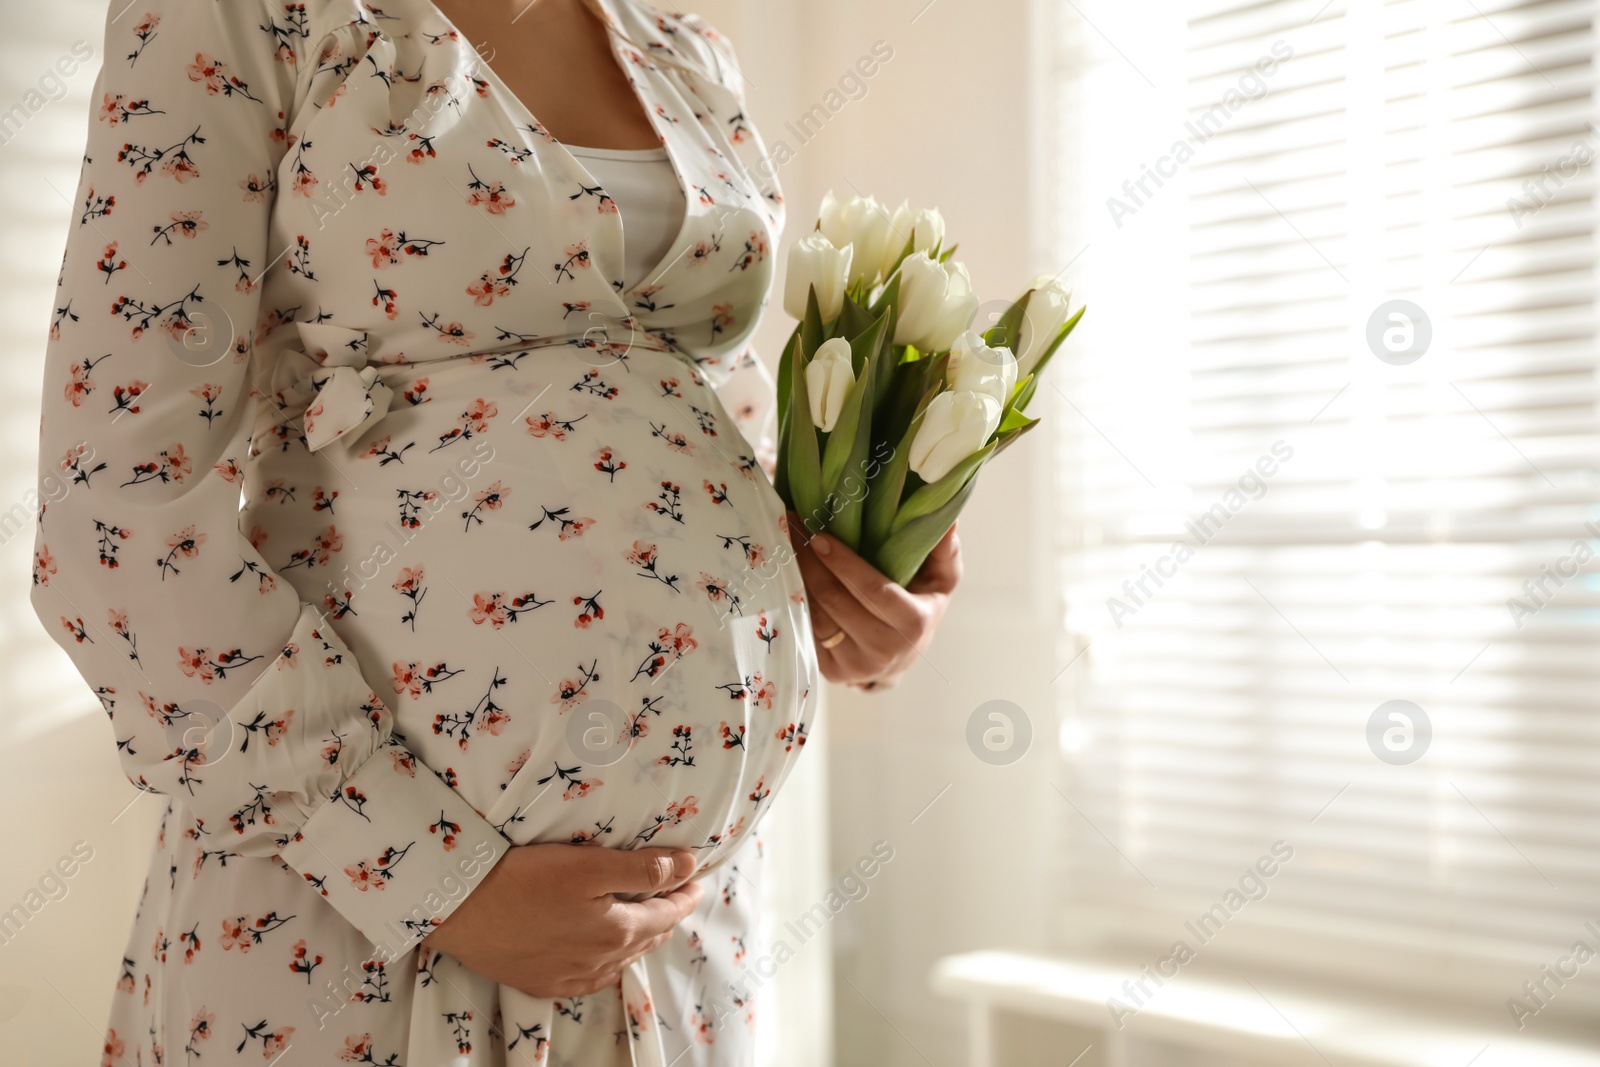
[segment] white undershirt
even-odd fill
[[[614,202],[624,227],[624,266],[622,280],[629,291],[663,262],[682,226],[685,210],[685,199],[666,148],[632,149],[605,149],[563,144],[580,160]]]

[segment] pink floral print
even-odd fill
[[[34,609],[102,703],[126,777],[166,803],[104,1036],[104,1064],[261,1063],[720,1065],[751,1063],[763,981],[749,972],[761,867],[760,820],[805,742],[818,678],[802,582],[787,552],[783,505],[771,486],[773,381],[747,345],[767,300],[784,209],[773,166],[747,114],[732,47],[701,19],[628,0],[596,0],[614,49],[688,196],[681,234],[664,260],[634,288],[620,282],[626,212],[510,92],[429,0],[140,0],[107,10],[104,55],[46,353],[39,475],[69,483],[39,515],[32,564]],[[693,848],[712,891],[668,943],[627,969],[617,987],[583,998],[535,999],[476,974],[424,942],[513,844]]]

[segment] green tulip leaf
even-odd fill
[[[1035,290],[1029,289],[1004,312],[997,323],[984,332],[983,337],[984,343],[991,347],[1006,347],[1016,353],[1020,338],[1020,331],[1026,308]]]
[[[874,364],[875,385],[874,394],[876,407],[880,408],[893,397],[892,384],[900,359],[893,343],[893,336],[898,313],[897,304],[900,277],[896,276],[885,289],[885,295],[888,299],[878,311],[882,324],[880,335],[880,351]]]
[[[923,360],[894,364],[886,387],[891,395],[879,400],[880,413],[875,431],[880,440],[897,441],[917,413],[924,409],[932,397],[927,392],[931,385],[942,386],[944,379],[943,367],[948,364],[941,362],[946,356],[936,360]]]
[[[1035,425],[1040,419],[1030,419],[1019,411],[1012,409],[1005,414],[997,428],[997,434],[1003,434],[1013,429]]]
[[[964,459],[938,480],[921,487],[905,498],[890,528],[890,539],[912,521],[937,511],[960,491],[995,450],[998,442],[992,441]]]
[[[847,295],[842,305],[841,313],[835,327],[834,336],[853,338],[869,327],[873,319],[873,314]]]
[[[886,285],[876,300],[872,302],[868,309],[873,315],[877,315],[888,309],[897,307],[899,296],[899,290],[901,277],[897,272],[890,276]]]
[[[1011,402],[1011,410],[1016,411],[1025,410],[1036,391],[1038,383],[1037,373],[1030,373],[1019,386]]]
[[[869,491],[868,466],[867,458],[872,441],[870,414],[873,403],[874,378],[869,374],[863,376],[856,391],[861,395],[857,408],[856,417],[859,421],[853,443],[844,466],[833,485],[833,491],[844,496],[833,519],[832,530],[853,550],[858,550],[863,516],[863,505]],[[846,406],[856,399],[852,395]]]
[[[805,357],[802,344],[797,340],[785,358],[791,360],[792,401],[787,422],[787,488],[791,495],[790,503],[803,519],[822,515],[823,496],[817,435],[811,416],[805,374]]]
[[[776,385],[776,393],[779,415],[787,411],[789,404],[791,388],[790,373],[790,362],[787,357],[788,349],[799,340],[801,328],[798,322],[783,346],[784,358],[780,359]]]
[[[1018,406],[1020,398],[1025,394],[1031,396],[1034,377],[1031,373],[1020,381],[1016,382],[1002,410],[1002,418],[1001,427],[1005,427],[1005,421]]]
[[[788,355],[790,349],[799,343],[800,327],[798,323],[784,345],[783,354],[779,361],[776,389],[778,420],[777,445],[778,451],[774,482],[774,487],[785,502],[792,504],[789,496],[787,473],[787,426],[791,395],[791,361]]]
[[[937,510],[908,522],[880,545],[872,557],[872,562],[878,570],[903,587],[912,581],[929,554],[953,525],[978,481],[972,477]]]
[[[826,325],[822,322],[819,303],[814,284],[808,286],[807,306],[805,316],[800,325],[800,333],[804,354],[808,360],[830,335]]]
[[[920,396],[913,414],[920,413],[937,393],[946,390],[950,355],[946,352],[934,358],[920,360],[911,365],[909,371],[913,391],[911,395]]]
[[[1087,309],[1084,305],[1063,325],[1057,335],[1042,353],[1040,357],[1033,366],[1031,373],[1037,378],[1056,351],[1075,328]]]
[[[881,379],[879,355],[889,314],[884,313],[869,321],[862,331],[850,336],[853,373],[858,380],[868,376]]]
[[[780,412],[777,441],[777,455],[773,481],[774,488],[786,505],[793,506],[788,483],[788,476],[787,413]]]
[[[900,502],[909,469],[910,447],[921,421],[919,410],[903,433],[888,462],[883,465],[871,484],[864,510],[860,552],[867,557],[888,538]]]
[[[994,449],[989,458],[993,459],[1018,438],[1038,424],[1042,420],[1034,419],[998,434],[994,442]]]

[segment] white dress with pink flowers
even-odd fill
[[[151,0],[111,12],[46,361],[39,478],[68,485],[40,514],[34,558],[34,607],[102,702],[128,779],[168,803],[106,1029],[106,1065],[256,1063],[495,1067],[510,1063],[719,1065],[751,1062],[760,994],[744,972],[755,945],[760,822],[804,743],[818,683],[803,588],[771,481],[773,383],[747,343],[767,299],[783,207],[773,168],[746,113],[731,46],[695,15],[669,15],[632,0],[592,0],[682,185],[684,218],[667,254],[641,278],[624,277],[625,213],[578,157],[550,137],[428,0]],[[667,944],[627,971],[618,987],[577,999],[538,999],[499,985],[422,943],[512,844],[674,845],[697,850],[709,893]]]

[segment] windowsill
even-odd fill
[[[1369,1001],[1292,986],[1272,976],[1178,974],[1158,987],[1148,979],[1142,1007],[1124,987],[1148,961],[1116,961],[1102,958],[1056,959],[989,950],[946,957],[936,965],[931,981],[934,992],[969,1003],[977,1030],[989,1031],[994,1012],[1039,1017],[1102,1032],[1115,1064],[1118,1048],[1128,1039],[1149,1039],[1201,1047],[1276,1064],[1341,1062],[1402,1067],[1600,1067],[1600,1052],[1593,1037],[1587,1042],[1548,1036],[1554,1032],[1535,1017],[1519,1033],[1510,1017],[1456,1017],[1445,1008],[1399,1000]],[[973,1067],[988,1062],[983,1033],[973,1041]],[[1107,1002],[1113,997],[1133,1011],[1121,1013],[1119,1030]]]

